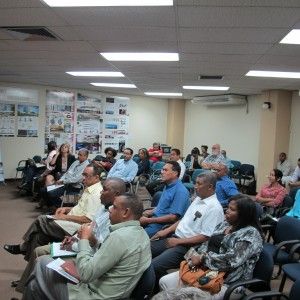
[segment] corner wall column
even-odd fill
[[[173,148],[177,148],[181,150],[183,153],[184,139],[185,114],[185,103],[186,101],[182,99],[168,99],[168,105],[167,128],[167,144],[173,147]]]
[[[284,152],[288,153],[290,132],[291,113],[292,93],[293,92],[281,90],[271,90],[263,93],[262,102],[271,102],[271,108],[262,111],[261,116],[261,122],[259,146],[259,153],[257,173],[257,192],[261,187],[261,186],[267,182],[266,175],[268,175],[271,169],[275,167],[278,160],[278,156],[280,152]]]

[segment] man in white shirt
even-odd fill
[[[163,275],[165,275],[168,269],[178,268],[186,253],[191,246],[197,245],[207,241],[214,231],[216,226],[224,220],[224,216],[223,209],[215,194],[215,189],[217,178],[215,174],[211,172],[207,172],[198,176],[196,180],[195,189],[197,196],[187,210],[182,219],[165,229],[158,231],[151,239],[152,262],[156,275],[157,282]]]
[[[292,170],[290,162],[287,160],[287,156],[286,153],[283,152],[279,154],[279,162],[278,160],[276,168],[282,172],[283,176],[288,176],[290,175]]]
[[[180,157],[181,152],[180,151],[179,149],[173,148],[171,151],[169,160],[170,159],[172,161],[177,161],[180,166],[181,170],[179,177],[180,180],[182,180],[186,170],[186,166],[185,165],[182,161]]]

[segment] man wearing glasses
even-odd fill
[[[24,259],[28,261],[33,253],[34,249],[39,246],[42,246],[54,241],[61,241],[66,236],[71,236],[79,229],[82,224],[91,222],[94,218],[96,211],[101,208],[102,205],[99,200],[100,194],[102,190],[102,186],[100,182],[100,171],[98,167],[92,164],[87,165],[82,174],[83,176],[83,183],[85,187],[84,191],[76,206],[72,207],[61,207],[57,209],[54,215],[40,215],[31,225],[23,237],[24,242],[22,244],[14,245],[4,245],[5,250],[12,254],[24,254]]]

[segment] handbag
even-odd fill
[[[211,294],[215,294],[219,292],[220,292],[222,286],[224,281],[225,272],[217,272],[217,276],[211,277],[209,273],[213,271],[208,269],[200,268],[197,271],[193,272],[191,271],[187,261],[182,261],[180,265],[179,276],[181,280],[184,284],[198,288],[199,288],[210,293]]]

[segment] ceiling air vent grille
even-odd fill
[[[199,75],[198,78],[198,80],[221,80],[223,79],[223,75]]]
[[[48,41],[61,40],[61,39],[51,32],[45,27],[0,27],[3,30],[12,37],[19,40],[26,41]]]

